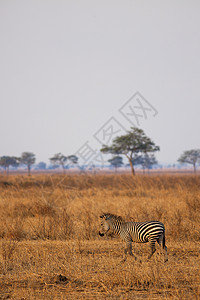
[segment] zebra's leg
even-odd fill
[[[166,245],[164,246],[165,254],[164,262],[167,262],[168,260],[167,250],[167,246]]]
[[[154,240],[150,240],[150,253],[148,257],[149,260],[155,252],[156,251],[155,244],[156,241]]]
[[[165,262],[169,261],[168,260],[167,250],[167,246],[165,244],[165,236],[166,235],[162,234],[157,241],[160,246],[161,251],[164,255],[165,256],[164,261]],[[163,252],[164,249],[164,254]]]
[[[129,243],[127,246],[128,254],[134,257],[136,261],[136,258],[137,260],[136,256],[133,255],[132,250],[132,243]]]
[[[122,259],[122,263],[126,261],[127,257],[127,255],[128,249],[126,247],[124,250],[124,258]]]
[[[165,255],[164,262],[167,262],[168,260],[167,250],[167,246],[165,244],[165,234],[163,234],[162,245],[165,252]]]
[[[127,253],[131,256],[136,260],[137,260],[136,256],[133,255],[132,250],[132,242],[130,242],[126,244],[127,246],[124,250],[125,256],[123,260],[123,262],[125,262],[127,258]]]
[[[157,240],[158,245],[159,243],[160,249],[160,253],[163,253],[162,245],[163,243],[163,235],[161,235]]]

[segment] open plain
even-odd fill
[[[184,175],[141,175],[133,177],[129,175],[37,175],[31,176],[13,175],[7,176],[0,175],[0,299],[199,299],[199,290],[200,210],[200,176]],[[125,263],[121,262],[125,245],[119,238],[110,234],[102,238],[98,236],[100,220],[99,216],[103,212],[110,212],[121,216],[125,219],[135,221],[158,220],[165,223],[169,262],[165,263],[158,247],[156,252],[150,260],[147,259],[149,249],[147,244],[133,244],[133,252],[141,259],[135,262],[130,256]]]

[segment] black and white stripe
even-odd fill
[[[132,242],[143,243],[150,242],[150,253],[148,257],[149,259],[153,255],[156,250],[155,245],[156,241],[161,247],[165,253],[165,262],[168,260],[167,255],[167,248],[165,244],[165,231],[164,224],[158,221],[136,222],[124,222],[121,217],[116,216],[109,213],[104,214],[99,217],[102,218],[100,236],[102,236],[111,229],[115,233],[119,235],[126,243],[127,247],[125,250],[125,260],[128,252],[132,256],[134,256],[132,252]]]

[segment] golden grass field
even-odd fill
[[[137,176],[134,178],[130,175],[37,175],[33,176],[11,175],[7,177],[0,175],[0,299],[199,299],[200,207],[200,176],[182,175]],[[149,244],[139,244],[133,243],[133,252],[139,257],[142,262],[136,261],[129,256],[125,263],[121,263],[124,251],[124,245],[120,238],[109,235],[101,238],[98,234],[100,221],[99,215],[103,212],[110,212],[121,216],[127,220],[139,221],[154,220],[159,220],[165,224],[169,261],[165,264],[162,256],[158,250],[149,261],[147,258],[149,249]]]

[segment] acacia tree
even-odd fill
[[[77,164],[78,160],[78,157],[74,155],[72,155],[66,156],[60,153],[58,153],[56,154],[51,158],[50,157],[50,162],[55,165],[60,165],[62,167],[63,171],[63,173],[65,173],[65,169],[70,167],[69,166],[70,162],[72,164]],[[66,164],[68,160],[69,162],[69,163],[67,166]]]
[[[31,152],[30,152],[23,152],[20,158],[20,162],[21,164],[25,164],[27,166],[28,174],[29,176],[30,174],[31,167],[35,162],[36,161],[35,154]]]
[[[3,156],[1,157],[0,158],[0,166],[2,166],[7,173],[8,175],[9,169],[10,166],[17,167],[19,164],[19,158],[12,156]]]
[[[75,165],[78,163],[78,157],[75,155],[70,155],[67,157],[70,163],[70,164]]]
[[[194,173],[195,175],[196,173],[196,166],[198,162],[199,164],[200,160],[200,149],[191,149],[193,150],[184,151],[184,152],[180,157],[178,160],[178,162],[182,163],[186,163],[191,164],[193,165]]]
[[[61,166],[63,169],[63,173],[65,173],[65,163],[66,163],[68,158],[62,154],[60,153],[55,154],[51,159],[50,157],[50,162],[55,165],[57,165],[57,164]]]
[[[117,172],[117,168],[121,167],[123,164],[123,158],[120,156],[114,156],[113,158],[108,160],[108,161],[111,165],[112,166],[115,168],[115,173]]]
[[[127,134],[117,137],[114,139],[111,146],[105,145],[104,144],[101,150],[103,153],[120,154],[121,154],[125,155],[129,162],[131,169],[132,175],[134,176],[135,175],[135,171],[133,161],[134,163],[135,158],[142,154],[147,153],[158,151],[160,150],[159,146],[156,146],[154,142],[148,137],[145,134],[143,130],[135,127],[132,127],[130,131],[127,132]]]
[[[37,165],[37,169],[41,170],[45,170],[47,165],[46,164],[45,162],[39,162]]]
[[[145,173],[145,169],[149,169],[148,170],[154,165],[157,164],[157,161],[154,154],[144,153],[144,154],[138,157],[137,164],[141,165],[143,169],[143,174]]]

